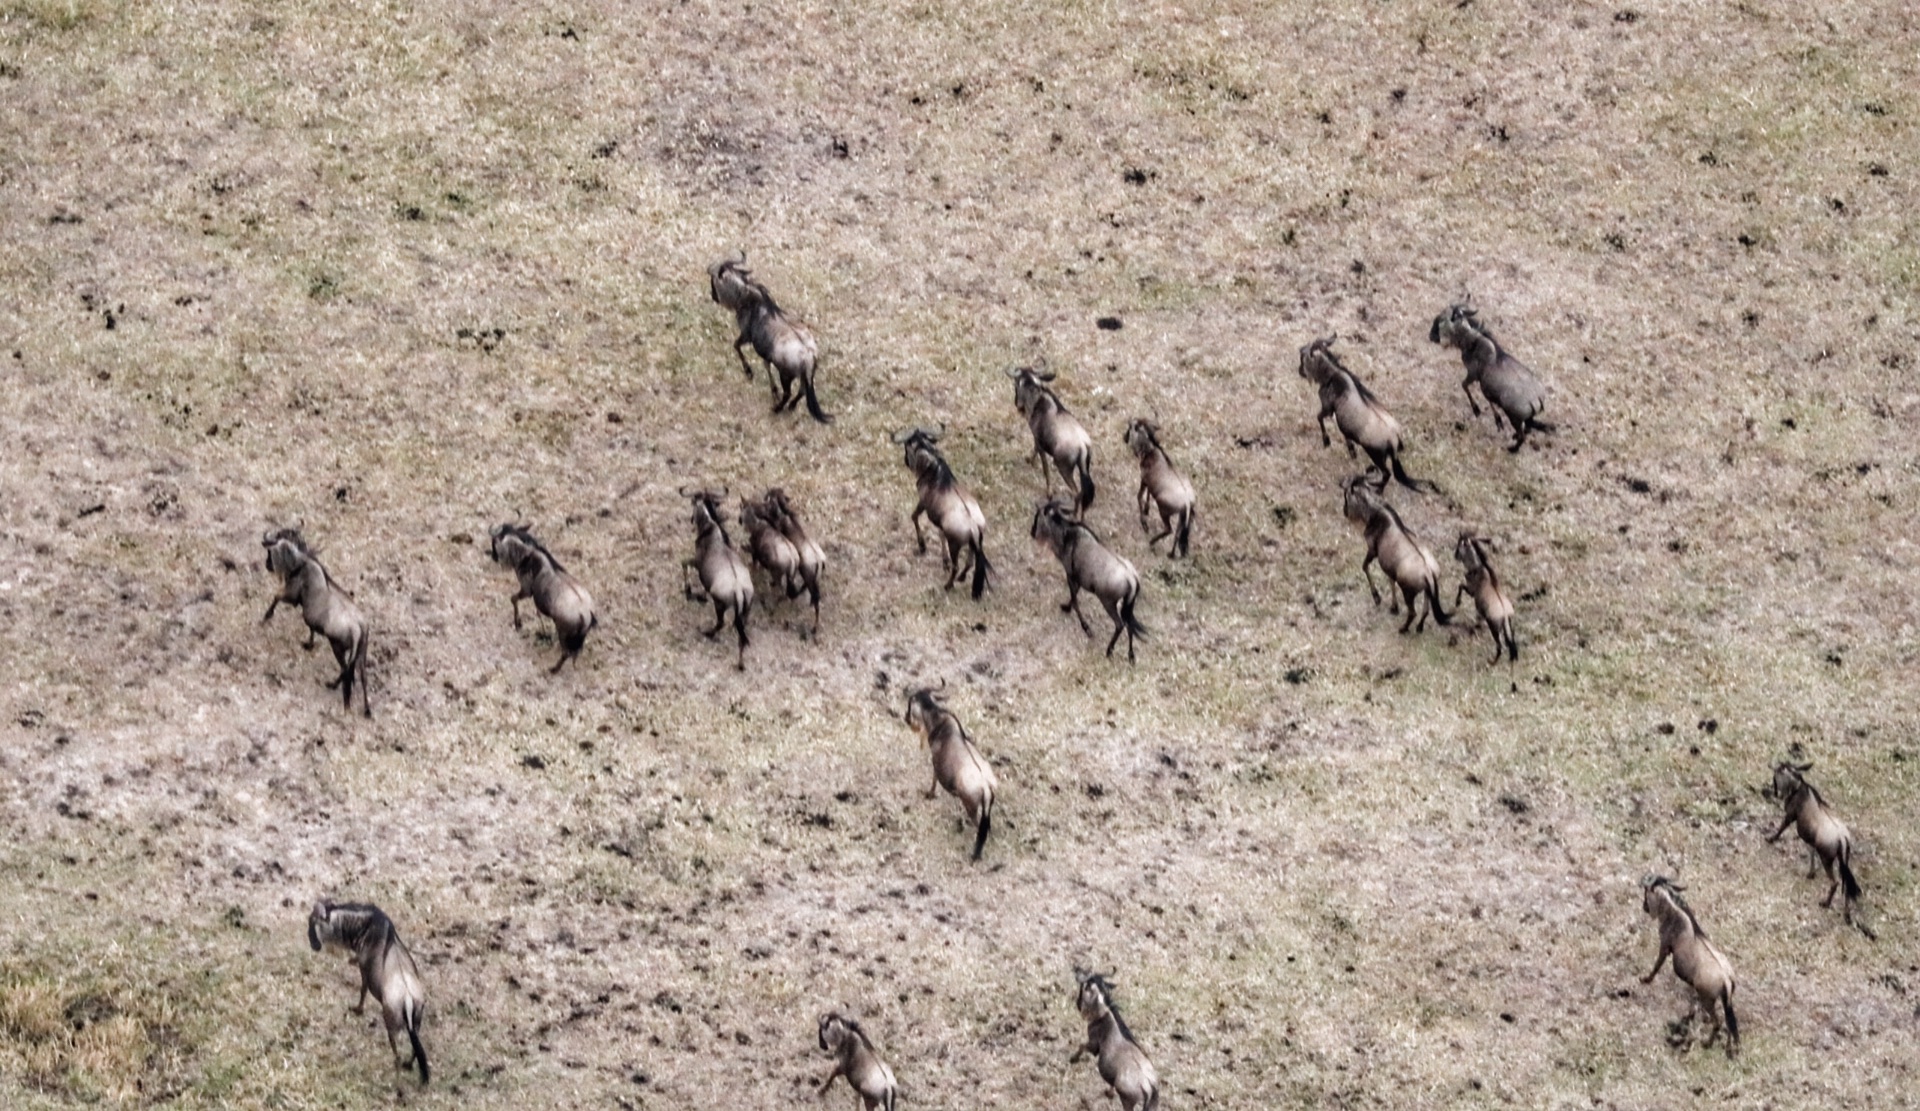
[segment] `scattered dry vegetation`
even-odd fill
[[[1916,421],[1916,13],[1907,3],[949,5],[141,3],[0,0],[0,618],[0,1103],[192,1106],[790,1107],[824,1071],[812,1019],[845,1006],[875,1035],[912,1107],[1099,1107],[1070,998],[1075,963],[1115,971],[1121,1006],[1167,1082],[1167,1107],[1899,1105],[1913,1092],[1920,957],[1916,944]],[[1320,447],[1295,349],[1328,331],[1409,428],[1409,466],[1447,496],[1396,501],[1442,558],[1458,528],[1489,532],[1519,606],[1517,691],[1467,629],[1402,638],[1369,602],[1337,498],[1348,460]],[[1002,368],[1043,357],[1097,442],[1094,523],[1145,575],[1140,665],[1105,661],[1058,610],[1059,570],[1023,532],[1040,485]],[[831,559],[821,638],[798,606],[758,610],[745,677],[678,593],[691,537],[678,484],[785,485]],[[436,1083],[422,1093],[391,1069],[373,1019],[352,1020],[352,970],[305,950],[304,909],[323,892],[386,906],[423,964]],[[374,622],[372,723],[342,713],[290,615],[265,628],[261,531],[298,520]],[[742,382],[703,268],[735,247],[818,335],[828,427],[767,414],[764,384]],[[1636,983],[1656,950],[1635,886],[1652,869],[1675,874],[1740,975],[1741,1058],[1671,1048],[1684,989]],[[887,433],[942,420],[953,465],[985,505],[998,586],[980,606],[938,590],[937,558],[911,552],[912,486]],[[1514,457],[1460,397],[1458,360],[1424,342],[1430,317],[1469,290],[1503,340],[1549,382],[1559,431]],[[1767,767],[1796,743],[1856,834],[1873,944],[1818,907],[1799,852],[1768,844]],[[603,622],[575,668],[550,680],[551,639],[509,624],[510,579],[484,557],[489,526],[527,518],[597,598]],[[940,677],[1002,780],[994,840],[978,867],[900,717],[906,684]],[[1144,551],[1121,429],[1151,413],[1201,498],[1191,564]]]

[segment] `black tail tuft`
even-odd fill
[[[1427,590],[1432,616],[1438,625],[1450,625],[1453,617],[1442,608],[1436,581],[1429,584]]]
[[[1556,433],[1558,430],[1555,424],[1541,420],[1536,417],[1528,419],[1528,423],[1533,430],[1550,434]]]
[[[357,675],[361,690],[364,717],[371,718],[370,693],[370,685],[367,680],[365,670],[368,647],[368,632],[363,626],[356,651],[353,670]],[[347,705],[350,712],[350,697]]]
[[[1130,636],[1139,639],[1148,639],[1148,629],[1140,622],[1135,613],[1135,605],[1138,595],[1137,589],[1122,602],[1121,615]]]
[[[1189,555],[1189,544],[1194,515],[1194,511],[1190,508],[1182,513],[1181,522],[1175,540],[1175,549],[1180,556],[1185,557]]]
[[[408,1016],[407,1030],[421,1085],[428,1085],[430,1075],[428,1060],[419,1036],[419,1016],[417,1011],[413,1011]]]
[[[1090,450],[1080,458],[1078,465],[1080,491],[1079,512],[1083,515],[1095,500],[1095,486],[1090,467]]]
[[[1393,479],[1416,493],[1439,492],[1438,486],[1430,481],[1414,479],[1408,475],[1397,453],[1387,457]]]
[[[976,538],[972,543],[972,553],[974,562],[971,595],[974,600],[981,599],[988,584],[990,565],[985,555],[982,539]]]
[[[1739,1038],[1738,1023],[1732,1001],[1732,988],[1730,984],[1722,990],[1721,998],[1730,1045],[1738,1042]]]
[[[735,617],[734,624],[737,632],[739,651],[739,668],[744,671],[744,651],[749,645],[749,637],[747,627],[747,619],[750,602],[741,602],[735,606]]]
[[[823,410],[816,396],[812,374],[803,375],[801,380],[805,401],[809,415],[818,422],[824,424],[833,422],[834,417]]]
[[[1843,852],[1837,860],[1844,889],[1845,898],[1850,901],[1858,900],[1861,895],[1861,889],[1851,869],[1847,854]]]
[[[991,828],[991,819],[993,802],[990,795],[981,811],[976,840],[973,848],[972,857],[974,861],[980,860]]]
[[[1517,661],[1518,652],[1517,641],[1509,628],[1507,635],[1507,646],[1510,663]]]

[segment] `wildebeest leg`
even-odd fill
[[[1779,826],[1766,840],[1770,843],[1776,842],[1790,826],[1794,825],[1795,817],[1792,813],[1788,813],[1783,819]]]
[[[1824,861],[1830,884],[1829,890],[1821,904],[1823,908],[1830,908],[1835,895],[1839,888],[1839,880],[1832,860]]]
[[[1808,844],[1809,864],[1809,870],[1807,874],[1807,878],[1815,878],[1818,872],[1820,857],[1817,849],[1813,844]]]
[[[1474,398],[1471,388],[1473,380],[1471,377],[1462,380],[1461,387],[1470,405],[1473,415],[1477,418],[1480,414],[1480,409]]]
[[[309,651],[316,647],[317,642],[316,637],[317,630],[313,627],[309,625],[308,630],[308,637],[306,641],[303,645],[303,649]]]
[[[513,615],[513,622],[516,629],[522,628],[522,620],[518,605],[520,601],[531,597],[531,593],[523,587],[520,591],[513,596],[511,600]]]
[[[271,601],[268,609],[263,616],[261,623],[263,625],[269,622],[276,611],[278,606],[284,599],[277,595]]]
[[[1169,515],[1162,515],[1163,530],[1159,533],[1151,537],[1148,542],[1150,549],[1159,541],[1172,534],[1173,529]]]
[[[737,337],[733,345],[746,377],[750,380],[753,376],[752,368],[745,356],[743,348],[751,342],[748,332],[743,329]]]
[[[716,623],[712,628],[705,631],[704,635],[709,638],[713,638],[724,627],[725,621],[726,603],[716,598],[712,600],[716,613]]]
[[[948,569],[948,577],[942,589],[950,590],[960,575],[962,569],[960,559],[961,547],[957,542],[943,534],[946,544],[944,555],[944,561]]]
[[[1514,441],[1507,450],[1511,453],[1517,453],[1523,445],[1531,426],[1529,421],[1522,420],[1513,422],[1516,434]]]
[[[1399,630],[1403,634],[1408,633],[1413,625],[1416,615],[1419,611],[1420,588],[1416,587],[1409,588],[1404,586],[1400,589],[1405,600],[1407,612],[1405,620]],[[1423,629],[1425,622],[1425,615],[1421,614],[1418,628]]]
[[[1381,600],[1380,594],[1371,576],[1371,566],[1377,557],[1373,549],[1369,551],[1363,560],[1362,569],[1374,601],[1377,607]]]
[[[1489,621],[1487,625],[1494,642],[1494,652],[1489,664],[1497,664],[1500,659],[1503,647],[1502,638],[1498,629]]]
[[[1114,630],[1106,649],[1106,656],[1111,658],[1113,651],[1122,632],[1126,630],[1126,623],[1121,614],[1117,603],[1109,603],[1103,597],[1102,602],[1114,624]],[[1129,634],[1130,659],[1132,659],[1132,638]]]
[[[1091,638],[1092,634],[1090,625],[1078,605],[1079,585],[1069,582],[1069,600],[1061,606],[1062,612],[1071,612],[1078,620],[1084,634]]]
[[[686,571],[697,568],[697,560],[689,559],[682,563],[683,575],[683,592],[686,601],[706,601],[708,597],[703,586],[697,594],[693,585],[687,578]]]
[[[1323,440],[1323,447],[1330,447],[1331,441],[1326,425],[1327,418],[1335,412],[1331,405],[1323,405],[1322,409],[1318,416],[1318,422]]]
[[[926,512],[924,504],[917,505],[911,517],[911,522],[914,528],[919,554],[924,555],[927,547],[921,524],[921,518]]]
[[[1642,978],[1642,983],[1651,983],[1672,952],[1670,945],[1663,940],[1654,966],[1651,971]]]

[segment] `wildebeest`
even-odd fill
[[[1497,575],[1489,559],[1490,541],[1470,533],[1462,533],[1457,542],[1454,556],[1464,567],[1465,579],[1456,592],[1456,609],[1462,596],[1469,594],[1473,597],[1480,618],[1486,624],[1496,648],[1489,663],[1497,664],[1504,648],[1510,664],[1517,660],[1517,646],[1512,627],[1513,607],[1502,589]]]
[[[826,423],[834,419],[820,407],[815,391],[816,341],[806,326],[780,309],[765,286],[746,267],[744,250],[737,259],[725,259],[709,267],[711,299],[735,313],[739,333],[733,345],[749,380],[754,375],[742,349],[749,343],[766,365],[774,413],[792,408],[803,396],[809,413],[817,422]],[[796,379],[801,387],[799,396],[792,392]]]
[[[1376,606],[1382,599],[1371,575],[1371,566],[1376,560],[1404,599],[1408,612],[1399,632],[1423,630],[1427,615],[1419,613],[1418,601],[1423,594],[1428,599],[1428,608],[1438,625],[1449,625],[1452,617],[1441,608],[1438,586],[1438,565],[1391,506],[1358,474],[1343,482],[1343,512],[1348,519],[1361,527],[1368,550],[1361,566]],[[1398,614],[1400,599],[1391,599],[1390,612]]]
[[[550,670],[556,674],[569,659],[577,658],[590,630],[598,626],[592,600],[585,589],[531,533],[526,525],[502,524],[492,529],[490,553],[494,562],[514,569],[520,587],[511,599],[515,629],[523,627],[518,602],[531,597],[538,611],[552,621],[563,653]]]
[[[354,1013],[362,1013],[369,993],[381,1007],[384,1025],[397,1068],[417,1067],[421,1085],[429,1083],[429,1065],[420,1037],[424,998],[415,961],[388,916],[374,905],[353,903],[334,904],[323,899],[315,904],[309,918],[307,936],[313,952],[332,947],[353,959],[360,973],[361,989]],[[410,1040],[412,1061],[401,1060],[395,1035],[404,1029]]]
[[[821,596],[821,577],[826,556],[819,545],[811,539],[783,489],[776,487],[768,491],[763,498],[763,513],[793,546],[798,557],[797,582],[809,595],[813,613],[813,633],[818,633]]]
[[[1429,335],[1430,342],[1459,349],[1466,373],[1461,385],[1475,417],[1481,414],[1470,388],[1477,382],[1493,409],[1493,418],[1498,427],[1503,413],[1516,434],[1508,452],[1519,452],[1530,430],[1553,433],[1555,426],[1538,418],[1546,399],[1546,390],[1531,370],[1500,346],[1489,329],[1477,319],[1475,310],[1454,304],[1448,312],[1434,319]]]
[[[1400,424],[1357,376],[1346,368],[1330,348],[1338,336],[1315,340],[1300,350],[1299,375],[1317,385],[1321,405],[1318,420],[1325,447],[1331,443],[1326,426],[1327,417],[1334,417],[1352,457],[1356,445],[1368,455],[1372,469],[1379,473],[1377,488],[1384,489],[1389,476],[1416,492],[1437,489],[1432,483],[1408,477],[1400,460],[1403,444]]]
[[[933,433],[917,427],[892,439],[903,446],[903,460],[915,476],[919,499],[911,517],[920,554],[926,553],[926,542],[919,519],[925,514],[939,530],[945,542],[946,589],[950,589],[969,564],[972,572],[971,596],[978,601],[989,583],[990,565],[984,553],[984,517],[976,500],[960,485],[936,444],[944,433],[944,428]],[[961,561],[962,552],[969,554],[967,564]]]
[[[939,701],[934,688],[921,688],[910,693],[904,719],[927,743],[932,759],[933,781],[925,796],[931,800],[942,787],[960,800],[968,819],[976,823],[977,833],[971,858],[979,861],[991,828],[997,781],[991,767],[980,753],[957,716]]]
[[[1114,631],[1105,652],[1110,657],[1123,630],[1128,638],[1130,663],[1135,659],[1135,638],[1145,638],[1148,632],[1134,614],[1140,590],[1140,577],[1131,563],[1108,549],[1090,527],[1072,517],[1069,505],[1053,499],[1036,508],[1030,531],[1032,538],[1043,543],[1059,559],[1066,576],[1069,598],[1061,607],[1062,612],[1071,612],[1078,620],[1087,636],[1092,637],[1091,627],[1078,605],[1078,594],[1084,589],[1097,597],[1114,623]]]
[[[1774,768],[1771,791],[1784,805],[1784,816],[1779,826],[1766,840],[1774,844],[1791,825],[1809,849],[1809,879],[1823,866],[1831,885],[1821,905],[1829,908],[1837,890],[1844,888],[1843,913],[1848,924],[1855,924],[1854,907],[1861,894],[1861,888],[1851,868],[1852,840],[1849,829],[1836,815],[1817,789],[1804,777],[1813,765],[1782,762]]]
[[[823,1099],[835,1080],[843,1075],[860,1098],[865,1111],[895,1111],[898,1090],[892,1072],[879,1055],[864,1031],[855,1020],[835,1012],[821,1016],[818,1025],[819,1048],[835,1057],[835,1066],[818,1088]]]
[[[754,595],[749,569],[732,545],[725,529],[725,516],[722,504],[726,492],[695,491],[690,493],[683,488],[679,494],[690,499],[693,507],[691,520],[696,532],[696,554],[683,563],[683,586],[688,600],[711,601],[716,611],[716,624],[704,634],[711,639],[725,624],[727,611],[731,608],[738,639],[738,668],[744,671],[744,651],[749,643],[747,621]],[[696,593],[691,584],[685,582],[685,570],[696,570],[702,592]]]
[[[1034,456],[1046,481],[1046,494],[1051,495],[1052,473],[1047,470],[1049,461],[1056,468],[1068,489],[1075,494],[1075,515],[1081,515],[1094,502],[1095,488],[1091,472],[1092,439],[1085,428],[1072,415],[1048,386],[1057,375],[1030,368],[1016,368],[1005,371],[1014,381],[1016,407],[1027,421],[1032,435]]]
[[[1174,467],[1159,440],[1159,428],[1150,421],[1137,418],[1129,422],[1123,438],[1141,464],[1141,478],[1137,499],[1143,533],[1149,534],[1149,548],[1170,534],[1174,537],[1169,550],[1170,558],[1189,555],[1190,536],[1195,514],[1195,496],[1192,486]],[[1156,535],[1151,534],[1149,507],[1157,508],[1163,530]]]
[[[282,585],[262,619],[262,624],[269,622],[281,602],[299,604],[309,635],[304,648],[314,648],[316,632],[326,636],[340,670],[337,678],[325,686],[342,690],[343,707],[350,710],[352,689],[357,677],[360,683],[365,717],[371,717],[369,688],[365,673],[369,628],[349,593],[334,581],[318,558],[318,550],[307,545],[297,527],[267,532],[262,541],[267,569],[280,577]]]
[[[1086,1041],[1071,1055],[1070,1064],[1089,1054],[1096,1056],[1099,1073],[1125,1111],[1156,1111],[1160,1096],[1157,1075],[1151,1063],[1113,1004],[1111,984],[1100,974],[1080,974],[1076,997],[1077,1010],[1088,1025]]]
[[[1643,880],[1643,910],[1660,924],[1660,948],[1654,967],[1641,981],[1650,984],[1670,955],[1675,975],[1693,991],[1695,997],[1688,1021],[1703,1008],[1714,1028],[1704,1044],[1710,1047],[1721,1031],[1721,1022],[1715,1005],[1724,1011],[1724,1027],[1728,1037],[1726,1049],[1729,1058],[1737,1054],[1739,1031],[1733,1004],[1735,982],[1731,963],[1712,943],[1679,893],[1684,890],[1665,877],[1650,875]]]
[[[800,556],[797,547],[780,531],[770,515],[766,512],[764,500],[755,502],[742,496],[739,507],[739,520],[747,535],[747,550],[753,562],[765,572],[770,593],[775,597],[782,595],[790,599],[797,597],[803,587],[800,578]]]

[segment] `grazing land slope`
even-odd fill
[[[1103,1106],[1070,999],[1075,965],[1113,972],[1122,1009],[1164,1077],[1167,1107],[1898,1106],[1916,1090],[1919,529],[1917,11],[1898,0],[1123,4],[409,3],[0,0],[0,1101],[8,1106],[789,1108],[825,1073],[813,1019],[844,1006],[874,1034],[913,1108]],[[1518,609],[1519,665],[1493,667],[1470,615],[1404,638],[1367,593],[1337,487],[1356,464],[1321,444],[1297,348],[1327,334],[1406,426],[1408,469],[1445,493],[1390,496],[1440,560],[1451,605],[1458,531],[1486,532]],[[1140,663],[1107,660],[1060,611],[1060,570],[1025,534],[1042,485],[1004,368],[1043,361],[1096,440],[1094,527],[1143,573]],[[823,627],[762,591],[744,676],[681,592],[690,485],[788,489],[830,558]],[[346,963],[307,952],[302,920],[321,894],[385,906],[422,965],[434,1086],[395,1073]],[[294,615],[267,625],[261,532],[298,521],[373,623],[371,722],[342,711]],[[735,249],[818,336],[827,425],[769,414],[764,379],[743,380],[703,270]],[[1681,986],[1639,983],[1657,948],[1637,883],[1673,874],[1739,973],[1740,1057],[1688,1048]],[[889,434],[944,422],[949,459],[986,509],[995,589],[974,605],[911,545],[912,485]],[[1519,452],[1461,396],[1459,358],[1425,342],[1432,316],[1464,296],[1549,386],[1557,427]],[[1871,942],[1827,909],[1759,785],[1793,748],[1856,833]],[[541,621],[515,632],[487,530],[524,519],[598,599],[600,629],[559,677]],[[1003,784],[982,865],[900,717],[908,685],[940,680]],[[1201,498],[1191,562],[1145,549],[1121,429],[1150,414]]]

